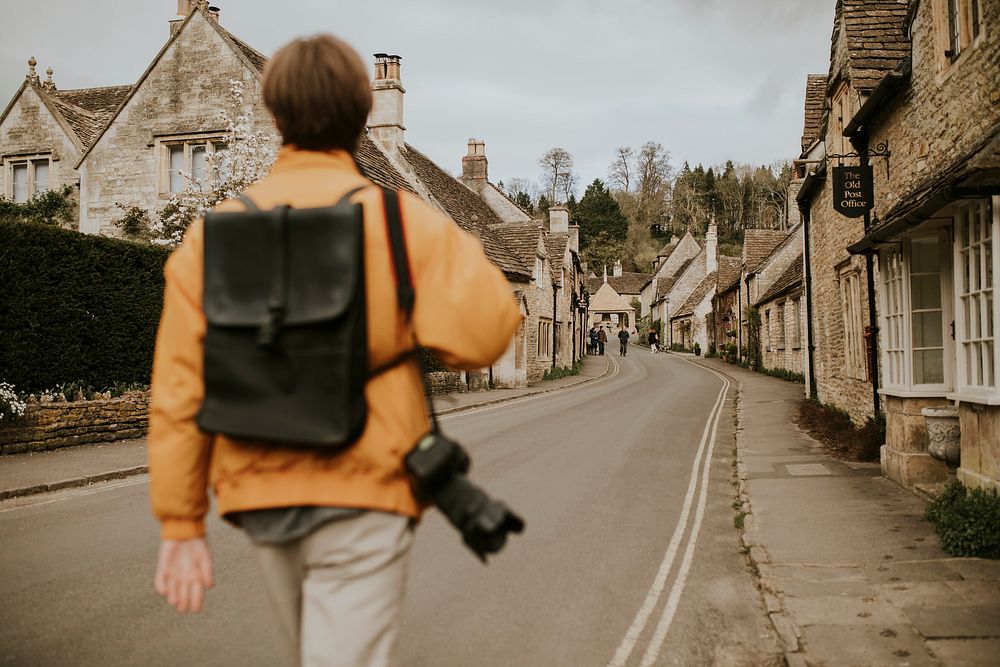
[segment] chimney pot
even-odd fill
[[[462,160],[462,182],[481,195],[483,186],[488,179],[488,162],[485,153],[485,141],[473,138],[469,138],[467,148],[467,154]]]
[[[396,151],[404,145],[403,100],[405,91],[400,82],[400,56],[383,53],[375,53],[375,78],[372,84],[372,93],[373,101],[372,108],[368,121],[368,125],[372,138],[381,144],[387,151]]]

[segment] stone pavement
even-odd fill
[[[924,500],[881,476],[879,464],[843,463],[824,454],[819,444],[792,422],[797,404],[803,397],[803,386],[753,373],[713,359],[697,361],[737,379],[740,383],[737,472],[744,519],[744,542],[758,571],[764,603],[786,648],[786,659],[791,666],[949,665],[1000,665],[1000,561],[950,557],[941,550],[932,526],[923,520]]]
[[[145,439],[139,439],[56,449],[49,451],[0,456],[0,500],[42,493],[140,474],[147,473]],[[614,367],[610,362],[610,356],[585,357],[579,375],[532,383],[528,388],[457,393],[434,396],[435,412],[440,415],[560,390],[597,379],[611,372]]]

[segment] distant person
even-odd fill
[[[386,667],[392,660],[415,524],[425,508],[408,479],[403,457],[428,430],[421,370],[412,353],[414,337],[454,369],[486,368],[502,355],[521,320],[509,283],[484,254],[480,243],[435,209],[407,192],[397,194],[416,297],[411,319],[401,315],[400,291],[395,282],[384,206],[398,193],[385,193],[361,173],[352,154],[365,129],[372,103],[368,72],[356,51],[329,34],[296,40],[279,50],[266,66],[261,87],[265,105],[273,116],[284,143],[269,176],[247,188],[244,204],[231,199],[219,205],[220,211],[244,212],[247,200],[264,211],[287,204],[302,209],[331,206],[343,197],[362,206],[363,263],[366,289],[368,369],[380,369],[366,383],[368,418],[359,437],[334,454],[200,429],[199,420],[208,384],[204,372],[208,293],[203,300],[206,224],[200,219],[190,226],[183,243],[166,261],[164,303],[154,354],[148,445],[151,502],[160,526],[161,545],[155,579],[155,590],[180,612],[199,612],[214,575],[204,526],[212,489],[219,513],[246,533],[261,573],[234,584],[233,595],[256,585],[267,592],[273,617],[269,623],[285,641],[285,664],[351,667]],[[321,304],[323,295],[309,297]]]
[[[630,335],[628,331],[623,327],[622,327],[618,334],[618,336],[620,343],[620,352],[621,356],[627,356],[627,350],[628,342]]]
[[[598,348],[599,342],[599,333],[596,325],[592,325],[592,326],[589,332],[588,343],[588,354],[596,354]]]
[[[604,356],[605,352],[605,345],[608,339],[604,327],[599,330],[598,338],[599,354]]]
[[[652,329],[648,336],[648,340],[650,347],[651,353],[655,354],[658,351],[659,337],[658,333],[656,329]]]

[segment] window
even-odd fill
[[[899,248],[892,248],[881,252],[880,272],[883,283],[881,298],[882,302],[883,362],[884,384],[888,386],[905,386],[909,384],[906,372],[905,319],[902,254]]]
[[[785,329],[786,325],[785,320],[784,305],[780,304],[776,306],[776,348],[782,351],[785,347]]]
[[[996,318],[994,303],[995,271],[994,240],[997,236],[998,220],[997,202],[1000,198],[994,197],[992,207],[987,199],[970,202],[959,207],[956,215],[955,264],[957,298],[956,309],[956,337],[958,344],[958,389],[993,393],[996,388],[995,334]]]
[[[223,157],[226,153],[227,147],[226,143],[200,138],[184,140],[171,140],[161,143],[163,154],[163,173],[160,190],[165,194],[175,194],[187,190],[190,184],[202,190],[209,190],[215,181],[226,177],[227,166]]]
[[[831,152],[845,154],[854,151],[848,138],[843,136],[843,131],[853,118],[853,108],[851,102],[851,89],[846,83],[842,83],[838,88],[832,99],[832,114],[834,135]]]
[[[538,330],[537,353],[538,357],[548,357],[551,355],[552,329],[552,324],[550,320],[543,320],[538,323]]]
[[[793,319],[790,328],[790,344],[793,349],[801,349],[801,324],[802,320],[801,313],[801,299],[795,299],[792,303],[792,315]]]
[[[8,173],[9,190],[6,194],[15,202],[22,203],[43,192],[47,191],[50,186],[50,156],[18,160],[9,162]]]
[[[909,243],[910,261],[909,271],[913,384],[943,384],[945,380],[944,373],[944,345],[943,312],[941,293],[941,261],[939,235],[912,238]]]
[[[542,279],[543,271],[543,259],[536,256],[535,260],[534,273],[534,279],[536,283],[541,283]]]
[[[980,0],[936,0],[934,7],[938,38],[939,62],[943,69],[953,63],[974,44],[982,32]]]
[[[765,314],[764,323],[765,351],[771,351],[771,322],[770,309],[766,309]]]
[[[860,283],[860,276],[857,271],[850,269],[840,275],[840,284],[842,304],[844,350],[845,360],[845,370],[849,376],[861,379],[866,378],[866,370]]]

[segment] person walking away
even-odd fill
[[[599,354],[604,356],[605,352],[605,345],[608,339],[604,328],[602,326],[599,330],[598,336]]]
[[[627,356],[627,352],[628,342],[630,335],[628,331],[623,327],[622,327],[618,334],[618,337],[620,341],[620,352],[621,356]]]
[[[588,351],[591,354],[596,354],[598,348],[599,340],[599,333],[596,325],[592,325],[591,329],[590,329],[588,338],[589,342],[589,346]]]
[[[648,337],[648,341],[650,345],[650,349],[653,354],[657,353],[658,349],[659,337],[658,332],[655,328],[650,330]]]
[[[203,279],[204,221],[196,221],[165,265],[164,305],[155,346],[148,446],[151,508],[160,523],[161,543],[154,586],[178,612],[198,612],[213,581],[213,568],[204,528],[211,486],[220,515],[247,532],[291,664],[355,667],[391,665],[414,526],[423,509],[412,491],[403,458],[429,430],[420,368],[412,356],[393,366],[414,348],[414,336],[449,367],[468,370],[487,367],[502,355],[522,318],[505,276],[486,258],[479,242],[419,198],[404,192],[398,198],[416,298],[411,320],[400,315],[381,189],[361,175],[351,154],[365,129],[372,98],[367,70],[355,50],[330,35],[295,40],[277,52],[266,66],[262,83],[263,97],[284,143],[269,175],[245,190],[250,201],[264,211],[286,204],[297,209],[329,207],[350,192],[349,201],[363,206],[363,262],[366,290],[368,368],[388,367],[365,384],[368,415],[359,439],[335,453],[242,440],[200,431],[196,419],[205,396]],[[216,211],[245,211],[246,204],[231,199],[220,204]]]

